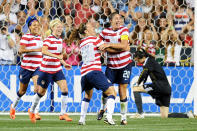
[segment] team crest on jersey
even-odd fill
[[[44,79],[43,81],[42,79],[41,84],[44,85],[45,83]]]
[[[19,78],[22,79],[22,75],[20,75]]]

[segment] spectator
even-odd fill
[[[64,13],[65,15],[69,15],[73,17],[75,16],[75,12],[74,8],[75,2],[74,2],[71,0],[66,0],[62,1],[64,2]]]
[[[145,0],[144,4],[141,6],[142,8],[143,13],[150,13],[153,7],[153,0]]]
[[[74,23],[75,21],[75,26],[78,28],[81,23],[87,22],[87,20],[89,16],[93,16],[95,12],[91,9],[91,6],[92,0],[79,0],[79,4],[78,2],[75,6],[76,11],[75,14]]]
[[[194,14],[191,9],[187,7],[185,0],[178,0],[178,4],[179,8],[176,11],[174,15],[174,25],[175,29],[178,33],[179,34],[183,33],[187,28],[188,30],[188,27],[193,25],[194,23]]]
[[[166,66],[180,66],[180,55],[182,46],[177,33],[174,29],[169,29],[167,33],[166,32],[167,38],[167,39],[165,47],[166,47],[165,50],[165,59],[164,61]]]
[[[140,43],[141,40],[142,42],[142,38],[144,30],[150,28],[148,26],[148,22],[144,17],[140,17],[142,18],[138,19],[138,23],[135,27],[135,28],[131,34],[130,32],[130,43],[132,43],[134,45],[139,45]]]
[[[5,21],[0,21],[0,64],[13,64],[14,62],[14,52],[15,42],[15,38],[14,34],[8,33],[8,23]]]
[[[161,17],[166,17],[167,15],[167,9],[166,11],[162,5],[161,7],[161,0],[154,0],[154,4],[153,8],[151,12],[151,16],[152,20],[153,23],[157,30],[159,26],[158,20],[159,21]]]
[[[11,5],[8,3],[4,5],[3,8],[3,12],[0,13],[0,21],[6,21],[10,24],[16,24],[17,22],[17,17],[15,13],[10,12]]]
[[[142,15],[142,7],[141,9],[139,0],[129,0],[128,9],[127,13],[125,17],[125,27],[126,25],[129,29],[129,32],[132,32],[137,24],[138,19],[142,17],[143,13]]]
[[[109,21],[110,23],[109,18],[110,14],[116,11],[115,10],[113,7],[111,2],[107,0],[103,0],[102,2],[102,6],[101,11],[99,14],[100,17],[98,21],[99,21],[100,25],[104,28],[106,28],[110,26]]]
[[[66,57],[65,62],[71,65],[79,65],[80,63],[81,58],[80,55],[79,39],[79,38],[78,34],[77,29],[74,29],[68,37],[68,38],[65,42],[64,44],[63,42],[63,47],[67,55],[67,59]],[[75,38],[74,40],[72,39]],[[74,42],[71,42],[72,41]]]
[[[101,6],[102,1],[100,0],[94,0],[93,3],[93,4],[91,8],[95,13],[100,13],[101,11],[102,4]]]
[[[67,15],[63,16],[63,22],[64,26],[63,35],[62,37],[65,39],[69,38],[67,37],[69,32],[70,33],[71,33],[71,29],[72,30],[74,26],[73,19],[70,15]]]
[[[43,40],[48,37],[51,33],[51,31],[49,31],[49,24],[50,20],[49,17],[45,16],[40,18],[40,22],[42,30],[41,34],[42,38],[42,40]]]
[[[156,41],[153,40],[154,35],[153,34],[151,30],[149,29],[145,29],[144,32],[143,36],[143,40],[141,41],[140,46],[142,48],[148,53],[152,56],[155,57],[156,47]]]
[[[13,24],[9,26],[8,31],[10,32],[15,29],[20,30],[18,31],[22,32],[22,35],[27,33],[28,29],[28,27],[26,23],[26,19],[27,17],[24,11],[19,11],[17,14],[17,24]]]
[[[19,12],[21,0],[10,0],[11,9],[9,10],[13,13],[15,13]]]

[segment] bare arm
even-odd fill
[[[62,54],[58,55],[52,54],[52,53],[48,51],[48,47],[47,46],[43,46],[42,49],[42,54],[45,55],[49,56],[62,60],[63,59],[63,55]]]

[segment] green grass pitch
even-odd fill
[[[197,131],[197,119],[182,119],[184,118],[174,119],[170,118],[166,119],[162,119],[158,117],[149,117],[142,119],[132,119],[128,118],[128,125],[124,126],[120,125],[120,116],[114,116],[115,121],[117,125],[116,126],[112,126],[105,124],[104,124],[103,120],[99,121],[96,120],[96,116],[92,115],[88,115],[86,118],[86,125],[82,126],[78,124],[79,116],[75,115],[70,115],[73,120],[72,122],[60,121],[57,116],[45,116],[47,115],[42,116],[42,120],[37,122],[36,124],[32,124],[29,119],[27,115],[16,115],[16,119],[15,120],[11,120],[8,115],[0,115],[0,131],[64,131],[76,131],[74,130],[83,131],[135,131],[180,131],[184,130],[187,131]]]

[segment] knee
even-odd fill
[[[108,96],[112,95],[116,97],[116,95],[117,95],[115,90],[113,86],[111,86],[111,88],[110,86],[106,92],[105,90],[105,94]]]
[[[45,95],[46,91],[46,89],[39,86],[38,89],[39,87],[38,93],[43,96]]]

